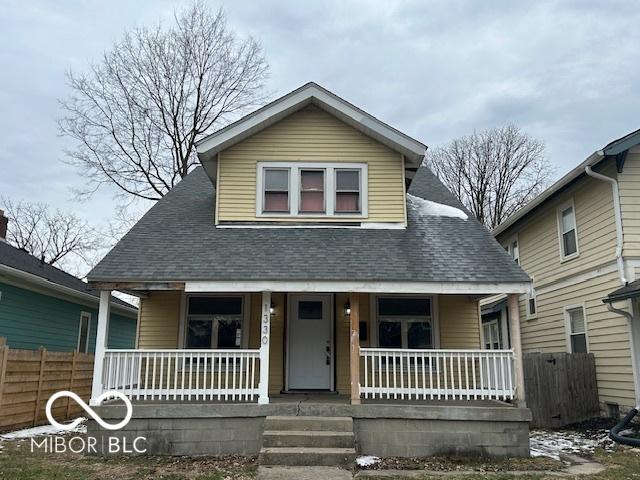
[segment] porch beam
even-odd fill
[[[100,297],[97,323],[96,340],[94,359],[94,365],[90,405],[98,405],[98,398],[103,392],[102,376],[104,363],[105,353],[108,342],[108,335],[111,301],[111,290],[100,290]]]
[[[260,368],[259,391],[258,404],[269,404],[268,390],[269,386],[269,359],[270,337],[270,323],[271,291],[262,291],[262,303],[260,329]]]
[[[510,325],[510,332],[511,348],[514,352],[514,363],[516,387],[516,404],[522,407],[526,407],[526,401],[524,379],[523,359],[522,352],[520,322],[519,295],[515,293],[508,294],[508,305]]]
[[[350,293],[349,301],[351,309],[350,320],[350,375],[351,397],[351,404],[354,405],[360,404],[360,357],[359,334],[360,312],[359,293]]]
[[[95,282],[89,281],[89,287],[91,288],[103,290],[114,290],[125,291],[132,295],[139,295],[138,291],[143,294],[149,290],[185,290],[185,282]]]

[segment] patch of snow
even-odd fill
[[[0,440],[10,440],[25,439],[45,435],[56,435],[74,433],[86,433],[86,425],[83,425],[87,418],[83,418],[83,423],[80,423],[78,426],[71,430],[64,430],[50,425],[46,425],[0,434]]]
[[[380,462],[380,458],[375,456],[361,456],[356,458],[356,464],[361,467],[368,467]]]
[[[560,460],[560,454],[591,455],[598,448],[602,448],[610,452],[615,444],[608,437],[608,432],[604,429],[601,435],[596,438],[592,438],[579,432],[563,431],[549,431],[535,430],[530,432],[530,453],[532,457],[536,457],[545,456],[556,460]]]
[[[468,217],[461,209],[447,205],[427,200],[407,193],[407,199],[410,206],[416,210],[420,215],[431,216],[441,216],[459,218],[467,221]]]

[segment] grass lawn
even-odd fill
[[[0,480],[149,480],[153,479],[164,480],[248,480],[254,478],[257,467],[255,458],[235,457],[205,458],[138,456],[111,456],[107,457],[87,456],[76,454],[48,454],[30,451],[30,441],[0,442]]]
[[[70,454],[47,454],[39,452],[30,453],[30,441],[0,442],[0,480],[127,480],[131,479],[142,480],[150,479],[169,480],[247,480],[255,478],[257,467],[255,458],[234,457],[206,458],[135,456],[121,456],[101,457]],[[515,475],[501,472],[512,469],[554,469],[552,463],[546,465],[543,459],[537,460],[468,461],[439,459],[436,470],[456,470],[469,469],[478,470],[477,474],[471,475],[423,476],[421,480],[450,479],[478,480],[488,478],[503,480],[534,480],[560,478],[556,476],[547,476],[543,473],[528,475],[519,474]],[[597,451],[593,458],[605,465],[607,470],[599,474],[587,477],[574,477],[596,480],[640,480],[640,450],[622,447],[612,452]],[[396,468],[409,467],[412,465],[396,465]]]

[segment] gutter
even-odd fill
[[[593,171],[590,164],[585,166],[585,173],[589,176],[599,180],[607,182],[611,184],[612,188],[616,229],[616,261],[617,263],[619,276],[622,284],[625,285],[628,283],[626,276],[623,254],[623,228],[619,195],[619,189],[617,180]],[[592,156],[604,157],[604,151],[597,151]]]
[[[99,298],[86,292],[82,292],[69,287],[64,286],[30,273],[19,270],[9,266],[0,264],[0,277],[3,273],[8,276],[12,276],[19,279],[39,286],[43,288],[85,301],[87,303],[95,304],[95,306],[99,306]],[[128,307],[116,302],[112,298],[111,303],[111,309],[130,314],[137,314],[138,309],[132,306]]]

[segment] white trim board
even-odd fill
[[[310,82],[246,116],[234,123],[215,132],[196,143],[197,153],[203,163],[219,152],[262,130],[293,113],[312,103],[360,131],[398,152],[403,154],[416,165],[420,164],[426,152],[426,146],[420,142],[404,134],[372,116],[315,83]]]
[[[535,287],[536,295],[538,296],[552,292],[564,288],[572,286],[591,280],[600,276],[618,271],[616,261],[614,261],[603,265],[593,269],[558,280],[544,284]]]
[[[266,280],[262,281],[191,281],[185,282],[185,292],[189,293],[220,292],[258,292],[262,291],[281,292],[337,293],[342,292],[381,293],[432,294],[464,294],[487,295],[505,293],[523,294],[528,292],[530,288],[530,282],[498,283],[427,282],[396,282],[384,281],[380,282],[356,281],[299,281],[277,280]]]

